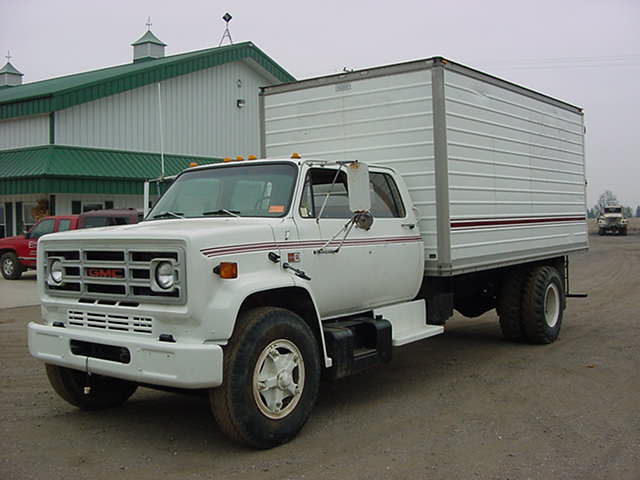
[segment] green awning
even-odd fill
[[[0,195],[41,193],[45,194],[68,193],[126,194],[142,194],[144,180],[161,176],[161,158],[160,153],[136,152],[52,145],[46,146],[0,151]],[[165,176],[174,175],[188,167],[190,163],[206,164],[221,162],[220,158],[164,154]]]

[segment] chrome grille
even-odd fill
[[[70,296],[81,299],[110,299],[120,301],[145,302],[169,304],[184,304],[186,300],[185,254],[182,248],[137,248],[133,249],[121,248],[85,248],[63,249],[55,246],[45,252],[45,279],[48,279],[47,268],[52,260],[57,259],[63,263],[63,280],[61,284],[54,285],[45,280],[45,288],[48,294],[54,296]],[[153,277],[152,266],[160,260],[172,261],[177,280],[173,289],[165,291],[157,286]]]
[[[67,319],[69,326],[88,328],[95,328],[122,332],[152,335],[153,319],[149,317],[123,315],[117,314],[94,312],[79,310],[68,310]]]

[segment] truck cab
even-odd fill
[[[627,235],[628,221],[624,216],[623,206],[615,204],[611,204],[604,207],[597,220],[598,226],[598,231],[599,235],[604,235],[608,233],[614,233],[623,235]]]

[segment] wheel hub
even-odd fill
[[[549,327],[553,328],[557,323],[560,313],[560,294],[558,288],[554,283],[550,283],[547,287],[544,300],[544,313],[545,321]]]
[[[256,405],[263,414],[272,419],[280,419],[290,414],[295,408],[300,399],[304,384],[305,375],[304,364],[299,350],[293,342],[285,339],[280,339],[271,343],[261,352],[255,365],[253,379],[253,392]]]
[[[4,272],[6,275],[10,275],[13,273],[14,269],[13,262],[9,259],[5,259],[3,262],[3,268]]]

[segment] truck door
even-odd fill
[[[404,249],[402,239],[413,237],[412,244],[417,245],[415,233],[406,230],[403,226],[404,209],[394,203],[397,194],[379,198],[372,193],[372,209],[374,216],[378,213],[370,230],[366,231],[353,227],[338,252],[334,252],[344,238],[344,228],[352,216],[349,207],[346,173],[334,168],[311,168],[308,173],[298,211],[295,216],[302,245],[306,246],[300,267],[309,274],[318,306],[323,317],[370,309],[373,305],[389,303],[416,294],[407,292],[416,284],[417,269],[415,252]],[[385,174],[373,174],[371,184],[372,192],[376,192],[382,182],[387,185]],[[333,238],[330,244],[325,243]]]
[[[31,260],[35,261],[37,254],[37,242],[40,237],[46,234],[54,232],[55,223],[55,219],[51,218],[44,219],[34,225],[28,234],[27,241],[27,251],[25,256],[27,260]]]

